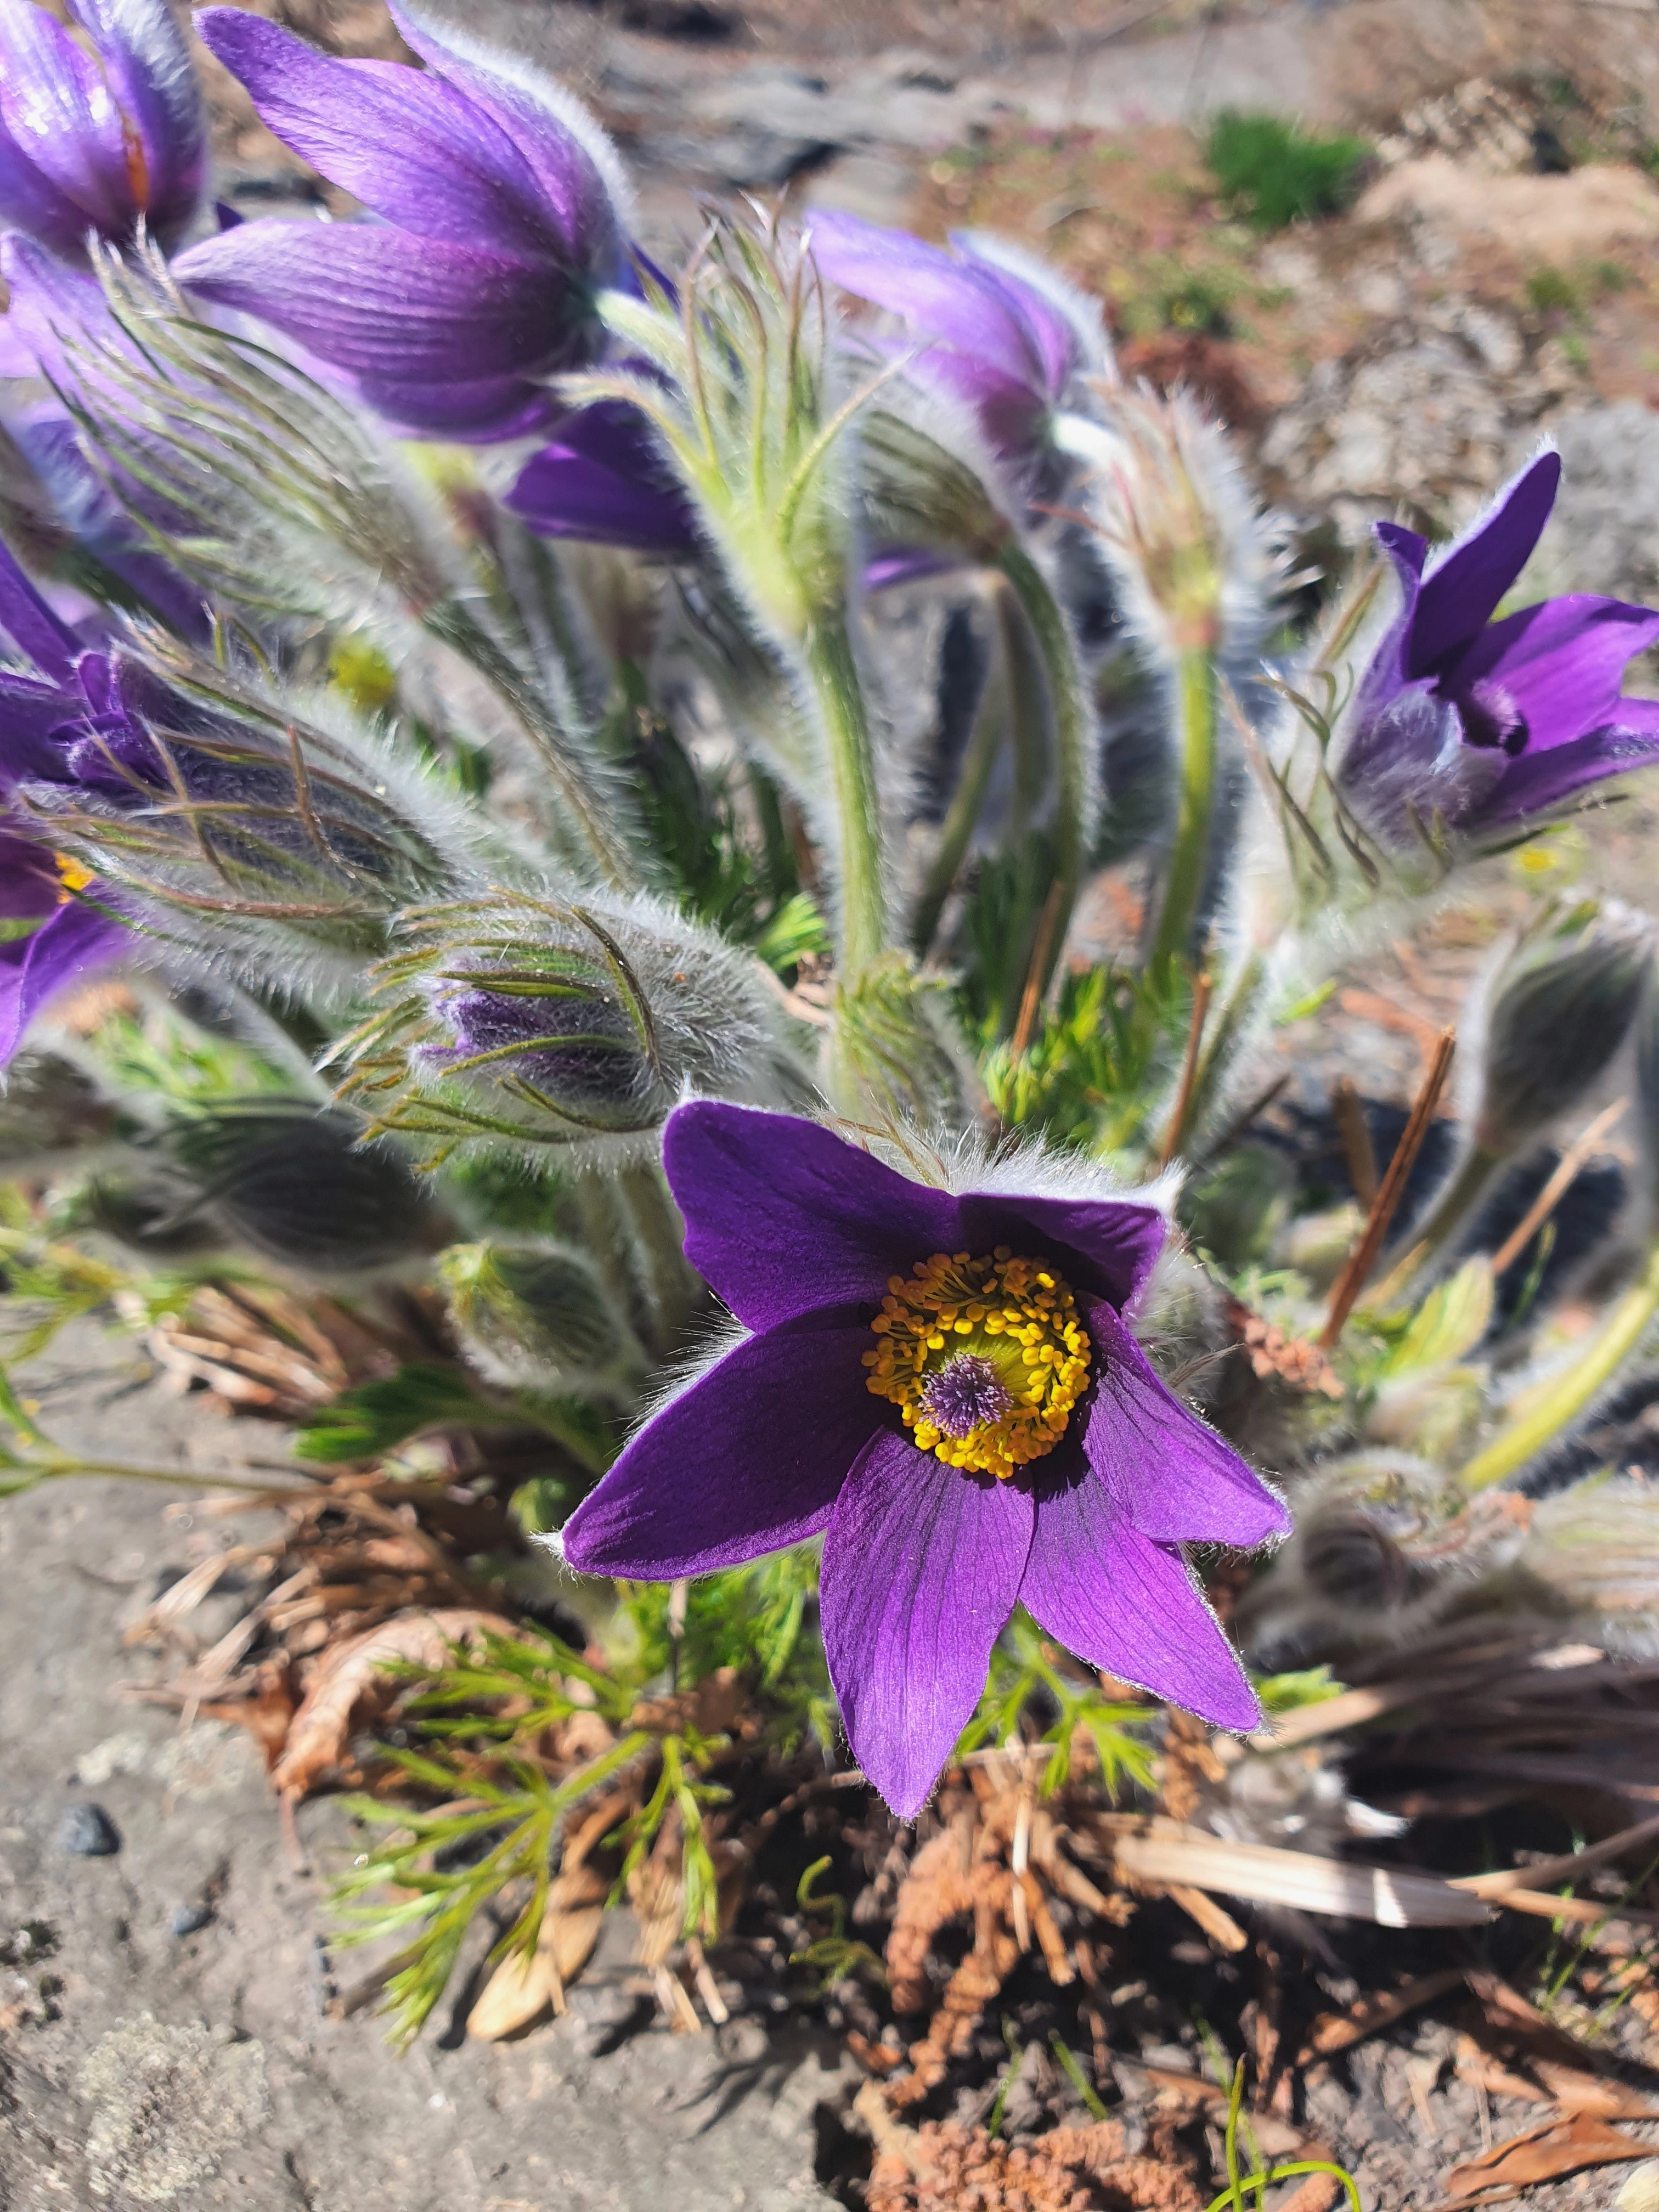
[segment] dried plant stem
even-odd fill
[[[1358,1091],[1350,1078],[1343,1076],[1333,1088],[1332,1104],[1352,1188],[1360,1206],[1369,1211],[1376,1198],[1379,1178],[1374,1146]]]
[[[1377,1304],[1385,1310],[1396,1305],[1418,1274],[1450,1243],[1489,1188],[1495,1171],[1504,1164],[1504,1157],[1476,1141],[1469,1149],[1441,1189],[1407,1253],[1387,1278],[1378,1295]]]
[[[1659,1309],[1659,1243],[1649,1252],[1641,1275],[1614,1307],[1588,1351],[1565,1371],[1525,1395],[1516,1417],[1464,1468],[1458,1480],[1462,1489],[1474,1495],[1522,1468],[1587,1409],[1641,1341]]]
[[[1160,1168],[1167,1168],[1179,1152],[1191,1114],[1202,1037],[1212,991],[1212,978],[1206,969],[1195,978],[1188,1034],[1176,1100],[1160,1157]]]
[[[1409,1176],[1425,1140],[1449,1073],[1455,1043],[1455,1031],[1449,1028],[1441,1033],[1428,1071],[1372,1206],[1362,1234],[1334,1290],[1325,1325],[1318,1341],[1327,1351],[1335,1345],[1380,1251]]]
[[[1152,953],[1152,965],[1184,956],[1190,951],[1194,921],[1208,870],[1215,780],[1216,703],[1213,666],[1209,651],[1200,648],[1182,653],[1175,670],[1174,702],[1181,779],[1176,831]]]
[[[1623,1114],[1628,1101],[1621,1097],[1597,1116],[1570,1146],[1522,1219],[1493,1255],[1492,1263],[1493,1276],[1500,1274],[1517,1259],[1553,1211],[1597,1145]]]
[[[1045,981],[1052,965],[1049,957],[1058,927],[1063,887],[1057,878],[1050,885],[1042,909],[1012,1044],[1012,1050],[1016,1058],[1026,1053],[1036,1029]]]
[[[862,690],[849,636],[840,621],[823,619],[810,626],[803,644],[804,662],[821,715],[830,762],[836,805],[840,884],[837,965],[841,981],[850,985],[887,950],[887,917],[883,849],[872,746]]]
[[[1054,922],[1038,974],[1038,996],[1046,988],[1062,948],[1081,881],[1093,830],[1091,757],[1094,732],[1073,639],[1066,617],[1042,573],[1016,538],[1011,538],[1001,552],[1000,565],[1030,624],[1048,681],[1055,743],[1055,778],[1054,823]]]

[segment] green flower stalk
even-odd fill
[[[1396,1291],[1451,1247],[1504,1165],[1522,1154],[1601,1078],[1628,1033],[1653,968],[1654,929],[1649,918],[1613,901],[1549,912],[1502,956],[1479,996],[1471,1027],[1480,1036],[1478,1048],[1465,1061],[1476,1070],[1464,1150],[1423,1223],[1412,1233],[1410,1277],[1398,1277]]]
[[[608,294],[605,313],[617,337],[659,373],[657,377],[619,371],[572,379],[574,397],[626,399],[642,412],[688,492],[727,579],[762,635],[787,657],[814,708],[823,775],[806,778],[798,795],[823,818],[838,873],[837,965],[850,981],[889,945],[887,880],[869,716],[848,629],[848,604],[852,559],[849,429],[886,374],[848,387],[832,344],[834,328],[808,257],[798,247],[724,224],[713,228],[681,282],[678,301],[647,278],[642,298]]]
[[[1162,902],[1150,950],[1154,964],[1185,958],[1197,952],[1194,937],[1216,866],[1212,832],[1221,780],[1218,741],[1222,685],[1231,677],[1240,689],[1265,635],[1282,568],[1273,528],[1246,489],[1224,433],[1182,393],[1165,398],[1103,386],[1101,401],[1107,428],[1080,424],[1073,433],[1097,463],[1090,513],[1142,651],[1164,677],[1170,702],[1178,794]]]
[[[1517,1472],[1566,1432],[1589,1408],[1644,1340],[1659,1312],[1659,1243],[1649,1250],[1640,1274],[1608,1313],[1589,1347],[1564,1370],[1538,1384],[1518,1401],[1509,1419],[1491,1443],[1463,1468],[1458,1480],[1464,1491],[1474,1495]]]

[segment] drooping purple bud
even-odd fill
[[[202,297],[265,319],[351,382],[365,401],[395,424],[424,435],[483,442],[522,434],[559,411],[545,380],[595,358],[604,337],[594,308],[598,292],[626,279],[625,187],[608,141],[577,103],[533,70],[393,9],[400,33],[428,66],[330,58],[260,15],[220,6],[196,19],[203,40],[248,90],[262,120],[279,139],[382,219],[374,223],[246,222],[191,248],[178,263],[178,278]]]
[[[82,258],[89,233],[118,247],[131,245],[142,226],[169,252],[181,241],[201,204],[206,156],[205,113],[187,48],[166,0],[67,0],[70,28],[33,0],[0,0],[0,226],[25,231],[67,258]]]

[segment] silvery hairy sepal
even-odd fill
[[[649,1150],[653,1133],[686,1090],[755,1101],[778,1095],[792,1085],[776,996],[754,959],[648,896],[587,893],[574,901],[498,888],[477,896],[410,910],[398,921],[399,950],[382,963],[374,982],[380,1009],[336,1048],[332,1064],[347,1072],[343,1089],[375,1114],[377,1128],[439,1139],[438,1158],[458,1146],[507,1148],[533,1159],[549,1147],[581,1146],[605,1157]]]
[[[589,1257],[574,1248],[545,1240],[533,1243],[482,1243],[452,1246],[438,1262],[452,1316],[468,1358],[488,1378],[506,1387],[590,1390],[614,1385],[644,1369],[644,1355]]]
[[[1603,1648],[1649,1658],[1659,1654],[1659,1486],[1638,1475],[1620,1479],[1597,1474],[1537,1504],[1518,1564],[1551,1614],[1571,1613]]]
[[[224,1101],[179,1114],[134,1143],[126,1160],[91,1185],[85,1205],[89,1223],[150,1257],[209,1250],[240,1250],[311,1281],[352,1282],[423,1261],[442,1248],[455,1225],[396,1149],[387,1143],[364,1143],[364,1122],[352,1115],[291,1098],[257,1097]]]
[[[1656,933],[1650,919],[1613,900],[1548,915],[1505,956],[1487,985],[1472,1125],[1474,1145],[1498,1158],[1511,1154],[1577,1103],[1604,1072],[1627,1035],[1653,966]]]
[[[307,702],[331,726],[300,716],[288,699],[258,677],[239,677],[156,634],[83,657],[76,672],[82,699],[18,786],[14,806],[42,838],[92,872],[97,894],[161,942],[284,987],[301,981],[324,992],[353,988],[365,962],[383,951],[390,916],[413,901],[451,890],[464,875],[478,830],[430,777],[349,720],[335,701]]]

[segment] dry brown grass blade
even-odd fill
[[[1593,2116],[1583,2115],[1541,2123],[1455,2167],[1448,2177],[1449,2206],[1475,2206],[1524,2188],[1599,2165],[1644,2159],[1650,2155],[1650,2146],[1616,2130]]]
[[[1321,1914],[1363,1919],[1384,1927],[1480,1925],[1491,1917],[1486,1901],[1458,1890],[1437,1876],[1364,1865],[1272,1847],[1231,1843],[1199,1831],[1170,1832],[1156,1821],[1144,1833],[1120,1832],[1109,1843],[1119,1874],[1132,1884],[1168,1888],[1178,1885],[1220,1891],[1223,1894]]]
[[[1580,1874],[1659,1838],[1658,1814],[1576,1851],[1523,1867],[1455,1879],[1452,1885],[1489,1898],[1499,1898],[1506,1891],[1522,1887],[1534,1889],[1557,1881],[1575,1880]]]
[[[1357,2044],[1456,1987],[1464,1978],[1460,1969],[1449,1969],[1414,1979],[1395,1990],[1367,1994],[1343,2014],[1321,2014],[1313,2022],[1295,2063],[1304,2067],[1316,2058],[1332,2056]]]
[[[1431,1061],[1358,1243],[1333,1290],[1326,1322],[1318,1341],[1328,1351],[1336,1344],[1380,1253],[1410,1173],[1426,1136],[1449,1071],[1455,1044],[1455,1032],[1449,1028],[1439,1033]]]

